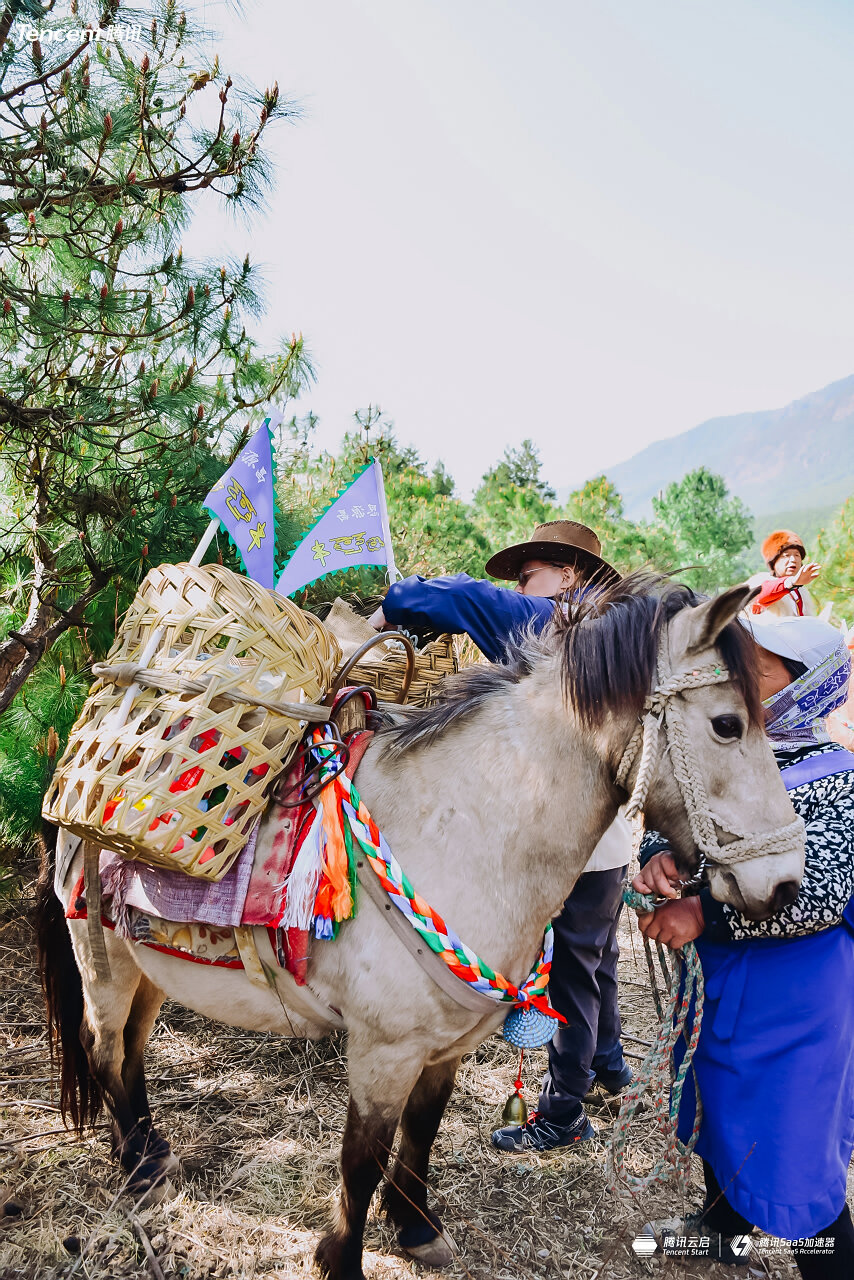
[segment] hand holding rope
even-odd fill
[[[694,942],[688,942],[679,950],[673,952],[666,1006],[656,1036],[631,1086],[623,1094],[619,1115],[608,1147],[606,1169],[610,1188],[619,1193],[646,1191],[674,1176],[682,1193],[687,1190],[691,1157],[698,1138],[702,1121],[702,1110],[699,1092],[696,1088],[696,1113],[692,1132],[686,1144],[678,1138],[678,1118],[684,1084],[699,1037],[703,1013],[704,991],[702,970]],[[626,1152],[629,1128],[645,1095],[649,1095],[653,1117],[665,1139],[665,1150],[648,1174],[641,1176],[629,1172],[626,1167]],[[623,901],[639,913],[653,912],[659,904],[652,895],[641,894],[628,885],[623,892]],[[687,1045],[682,1061],[674,1079],[671,1064],[676,1041],[686,1035]],[[694,1008],[690,1034],[686,1031],[688,1012],[693,1001]]]

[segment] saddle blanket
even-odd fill
[[[314,816],[313,805],[281,811],[276,836],[263,862],[256,862],[256,848],[261,819],[256,823],[243,849],[229,871],[216,883],[141,862],[129,860],[117,853],[102,849],[100,867],[103,894],[112,898],[117,921],[121,922],[123,909],[130,907],[172,921],[185,923],[200,922],[217,926],[255,925],[276,927],[281,921],[285,910],[287,880],[308,819]],[[302,776],[303,762],[299,760],[285,776],[284,785],[296,791]]]
[[[111,887],[108,881],[102,888],[102,925],[116,931],[118,935],[165,953],[200,963],[245,969],[236,932],[242,923],[238,921],[233,924],[213,924],[196,920],[178,920],[156,914],[151,907],[141,908],[130,904],[109,891]],[[306,982],[309,953],[309,935],[307,930],[267,926],[270,942],[279,966],[291,973],[300,986]],[[84,921],[87,917],[84,877],[81,872],[66,911],[66,918]]]

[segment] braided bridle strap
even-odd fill
[[[674,674],[670,658],[667,627],[659,637],[656,684],[644,703],[644,714],[625,749],[615,775],[616,784],[626,788],[639,754],[640,758],[626,811],[628,819],[642,813],[661,753],[661,731],[663,727],[674,775],[681,793],[695,846],[709,861],[729,865],[756,857],[793,851],[803,844],[804,825],[800,818],[775,830],[759,834],[728,833],[735,838],[722,845],[718,832],[726,829],[721,820],[711,809],[698,759],[692,744],[683,706],[678,695],[690,690],[730,681],[730,672],[720,663],[711,663]]]

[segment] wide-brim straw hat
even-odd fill
[[[516,580],[523,564],[530,560],[540,560],[551,563],[575,565],[584,571],[586,577],[596,577],[597,582],[608,583],[619,580],[620,575],[601,555],[601,544],[594,531],[581,523],[569,520],[556,520],[537,525],[530,541],[506,547],[492,556],[485,566],[486,572],[494,577],[505,580]]]

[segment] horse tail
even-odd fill
[[[87,1126],[95,1124],[103,1106],[103,1093],[92,1075],[80,1035],[84,1017],[83,987],[62,905],[54,890],[53,883],[58,827],[44,821],[42,828],[42,850],[34,916],[41,981],[46,1004],[48,1029],[52,1060],[58,1063],[60,1074],[60,1110],[64,1123],[70,1122],[79,1136]]]

